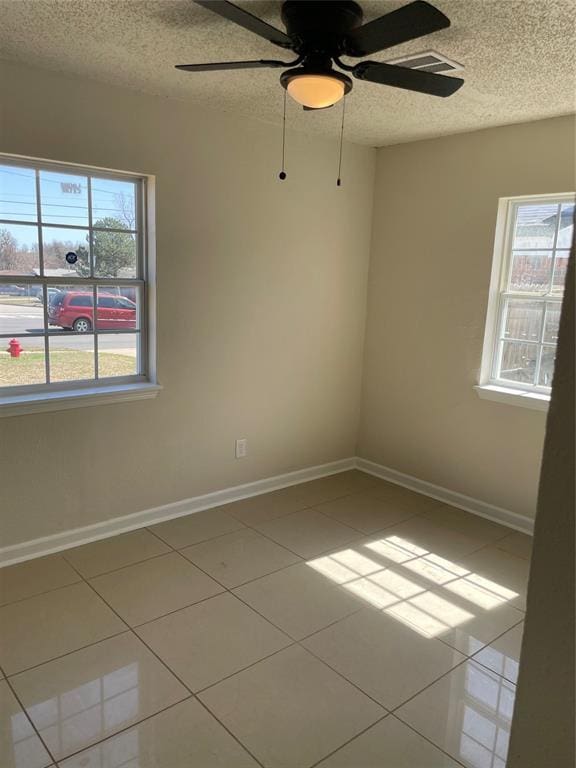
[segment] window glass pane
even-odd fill
[[[62,330],[75,332],[80,335],[90,333],[93,329],[93,286],[88,284],[68,285],[50,286],[49,291],[48,318],[51,331],[58,335]],[[75,348],[83,349],[87,345],[79,338],[75,343]]]
[[[140,328],[140,302],[139,287],[132,285],[122,286],[98,286],[98,295],[97,327],[99,331],[135,330]]]
[[[93,241],[95,268],[95,276],[102,278],[137,278],[137,244],[135,235],[129,233],[94,230],[93,235]]]
[[[538,345],[518,342],[510,342],[506,341],[501,344],[503,345],[499,378],[511,381],[533,385],[534,381],[538,352]]]
[[[553,251],[514,251],[512,255],[512,263],[509,284],[509,290],[516,291],[547,292],[550,286],[553,258]]]
[[[81,338],[75,335],[71,336],[50,336],[49,340],[50,360],[50,381],[54,382],[84,380],[95,379],[94,350],[94,339],[93,334],[83,334]]]
[[[508,300],[507,304],[506,319],[504,333],[505,338],[515,339],[523,341],[540,341],[540,336],[542,320],[542,314],[544,310],[544,304],[541,302],[532,302],[519,299],[521,300]]]
[[[78,276],[85,277],[90,276],[89,242],[89,230],[48,227],[42,227],[44,263],[44,275],[54,277]],[[77,258],[74,262],[72,257],[66,258],[68,254],[75,254]]]
[[[71,298],[70,305],[72,307],[93,307],[93,296],[87,293],[84,295],[78,295]]]
[[[88,210],[88,197],[87,178],[83,176],[54,172],[40,171],[40,197],[42,221],[46,223],[71,225],[80,227],[89,225]]]
[[[0,334],[12,334],[16,336],[32,333],[42,333],[44,329],[44,319],[42,289],[42,285],[20,284],[0,284]]]
[[[516,210],[513,249],[526,249],[530,248],[539,249],[551,248],[554,244],[559,207],[557,204],[540,204],[536,203],[519,205]]]
[[[11,339],[0,339],[0,386],[19,386],[45,383],[45,350],[43,337],[21,337],[16,336]],[[10,343],[16,341],[16,345]]]
[[[134,182],[114,180],[92,177],[92,216],[93,226],[117,229],[136,230],[136,225],[135,186]]]
[[[18,221],[37,221],[36,186],[35,170],[27,168],[0,165],[0,218]]]
[[[574,230],[574,219],[575,207],[574,203],[567,203],[562,206],[559,233],[558,231],[557,248],[570,248],[572,245]]]
[[[99,378],[136,375],[139,373],[139,334],[101,333],[98,337],[98,374]]]
[[[136,282],[140,277],[138,204],[139,182],[128,179],[91,176],[79,169],[57,171],[10,165],[0,162],[0,281],[0,382],[0,386],[46,384],[46,368],[49,368],[49,382],[91,381],[97,374],[95,331],[99,332],[99,379],[137,375],[143,371],[141,325],[143,287]],[[95,285],[94,277],[121,281],[120,285]],[[43,278],[58,278],[58,285],[47,284]],[[47,362],[44,334],[48,334]]]
[[[569,256],[569,251],[563,250],[558,250],[556,253],[552,289],[553,293],[563,293],[565,282]]]
[[[558,335],[561,307],[558,303],[554,305],[548,305],[546,311],[546,316],[544,334],[544,341],[547,342],[556,344],[558,339]]]
[[[36,226],[0,223],[0,275],[25,275],[39,274],[40,267],[38,245],[38,230]]]
[[[556,346],[544,346],[542,349],[542,357],[540,366],[539,379],[538,384],[541,386],[551,387],[554,373],[554,366],[556,351]]]

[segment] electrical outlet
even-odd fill
[[[245,438],[235,440],[235,456],[238,460],[238,458],[242,458],[247,456],[247,451],[248,447],[246,438]]]

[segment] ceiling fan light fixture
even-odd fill
[[[321,109],[331,106],[341,100],[344,95],[344,84],[338,79],[327,76],[319,75],[303,75],[292,78],[288,84],[287,89],[290,96],[298,103],[309,108],[316,109]]]
[[[299,104],[310,109],[322,109],[332,106],[343,98],[352,88],[352,82],[348,77],[340,73],[332,71],[322,72],[311,72],[304,69],[294,69],[283,73],[281,77],[281,83],[287,90],[289,95]]]

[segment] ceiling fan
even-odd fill
[[[281,16],[287,32],[275,28],[242,8],[225,0],[193,0],[198,4],[280,47],[294,52],[298,58],[289,62],[271,59],[178,65],[177,69],[192,72],[259,68],[289,68],[280,75],[280,82],[290,95],[306,109],[322,109],[332,106],[352,90],[353,80],[344,72],[348,72],[357,79],[442,97],[450,96],[464,84],[462,79],[369,60],[350,65],[341,60],[342,56],[360,58],[448,27],[451,22],[442,12],[423,0],[417,0],[363,25],[363,11],[354,0],[286,0],[282,3]],[[334,64],[342,71],[334,70]]]

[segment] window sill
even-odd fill
[[[112,385],[104,387],[88,387],[80,389],[49,392],[23,394],[0,397],[0,417],[4,417],[51,411],[65,410],[75,408],[104,405],[108,404],[154,398],[162,389],[161,385],[150,383],[137,383],[133,384]]]
[[[478,396],[482,399],[486,399],[505,404],[513,405],[541,411],[547,411],[549,407],[550,396],[544,394],[524,391],[512,388],[503,387],[494,385],[481,385],[474,387]]]

